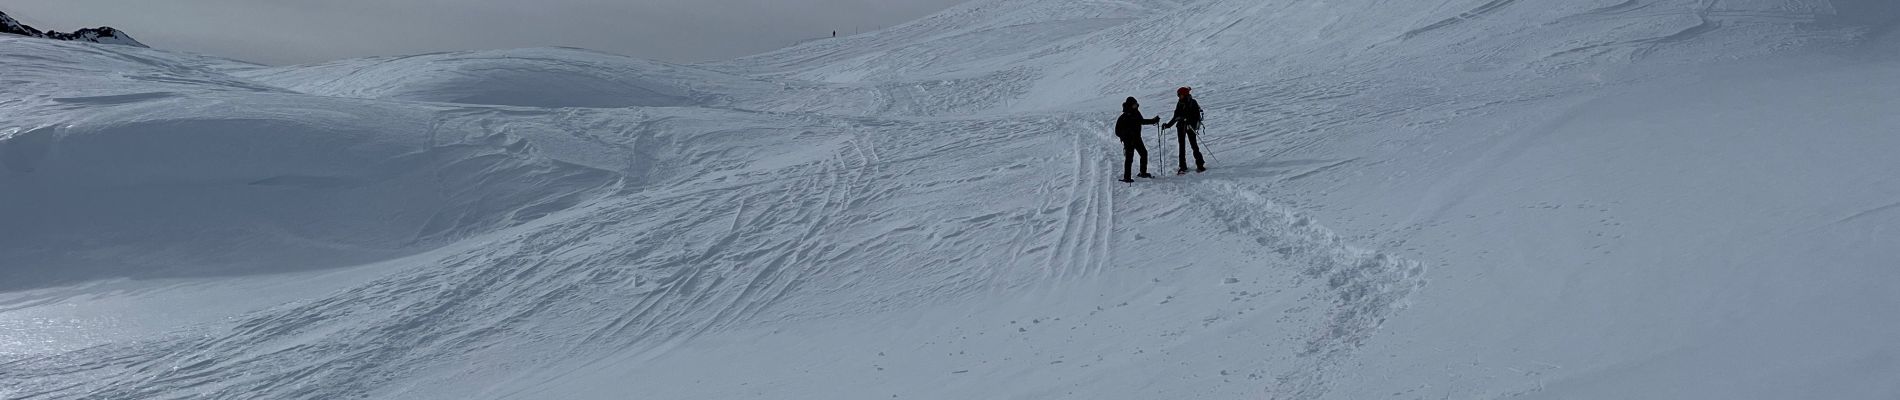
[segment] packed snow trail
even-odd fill
[[[1893,56],[1900,11],[1882,2],[1454,1],[1437,4],[1364,0],[1334,4],[1240,1],[977,1],[892,29],[701,66],[665,64],[574,49],[479,51],[274,67],[140,49],[0,37],[7,84],[0,88],[0,220],[10,221],[0,252],[0,398],[1252,398],[1600,398],[1893,397],[1895,323],[1865,316],[1897,305],[1893,257],[1878,250],[1894,238],[1893,117],[1900,71]],[[1157,115],[1178,85],[1193,85],[1210,118],[1202,143],[1221,160],[1207,173],[1119,184],[1120,148],[1108,128],[1122,96],[1136,95]],[[1173,137],[1149,144],[1159,171],[1173,166]]]

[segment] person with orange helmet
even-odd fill
[[[1186,157],[1188,147],[1192,148],[1197,172],[1207,171],[1198,139],[1198,132],[1201,127],[1203,114],[1198,102],[1191,96],[1191,87],[1182,87],[1177,90],[1178,102],[1172,119],[1161,126],[1163,130],[1178,125],[1177,131],[1179,168],[1176,174],[1184,174],[1188,172]]]

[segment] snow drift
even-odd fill
[[[54,60],[19,66],[20,78],[47,78],[58,98],[18,93],[18,98],[44,106],[14,114],[0,131],[0,163],[6,172],[0,179],[0,212],[16,237],[0,246],[0,255],[18,265],[4,270],[0,285],[9,289],[108,277],[166,277],[286,271],[352,265],[414,251],[570,206],[622,179],[619,172],[587,167],[541,155],[519,132],[470,129],[454,109],[394,108],[374,102],[295,96],[262,88],[233,92],[223,85],[189,85],[195,89],[103,94],[94,89],[136,87],[140,81],[185,82],[218,74],[200,69],[178,75],[167,70],[175,67],[128,57],[118,63],[118,75],[67,76]],[[31,43],[37,54],[55,54],[74,45]]]
[[[264,69],[238,74],[259,81],[314,95],[375,99],[540,107],[580,107],[679,106],[698,105],[714,100],[718,85],[743,79],[684,66],[575,49],[547,48],[431,54],[414,56],[348,60],[316,65]]]
[[[0,274],[0,398],[1293,398],[1895,398],[1900,325],[1878,315],[1900,305],[1894,255],[1900,182],[1891,178],[1900,74],[1900,10],[1881,0],[1330,1],[974,1],[899,27],[722,62],[683,67],[571,49],[483,51],[274,67],[118,46],[0,38],[7,84],[0,105]],[[1123,185],[1111,122],[1122,96],[1138,96],[1154,115],[1181,85],[1194,86],[1211,119],[1202,139],[1212,171]],[[1149,144],[1157,173],[1176,167],[1178,148],[1168,134]]]

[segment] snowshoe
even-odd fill
[[[1198,173],[1207,171],[1207,168],[1203,166],[1199,166],[1198,168],[1197,166],[1196,172]]]
[[[1152,175],[1144,172],[1136,176],[1142,178],[1147,178],[1151,179],[1156,178]]]
[[[1129,178],[1122,178],[1118,181],[1126,183],[1130,183],[1134,182],[1134,180]]]

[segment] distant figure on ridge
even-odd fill
[[[1141,172],[1137,177],[1148,178],[1154,178],[1148,171],[1148,152],[1141,136],[1142,126],[1147,125],[1154,125],[1160,123],[1159,117],[1151,118],[1143,118],[1138,108],[1139,104],[1134,97],[1128,97],[1123,104],[1123,111],[1116,124],[1115,131],[1124,146],[1124,173],[1121,182],[1132,182],[1130,175],[1133,158],[1136,153],[1141,153]]]
[[[1179,151],[1178,158],[1179,164],[1177,174],[1184,174],[1188,171],[1186,159],[1187,147],[1192,147],[1197,172],[1204,172],[1206,169],[1198,139],[1198,132],[1201,128],[1202,118],[1202,110],[1195,99],[1191,95],[1191,87],[1182,87],[1177,90],[1179,100],[1172,119],[1161,126],[1163,130],[1178,124],[1177,134]]]

